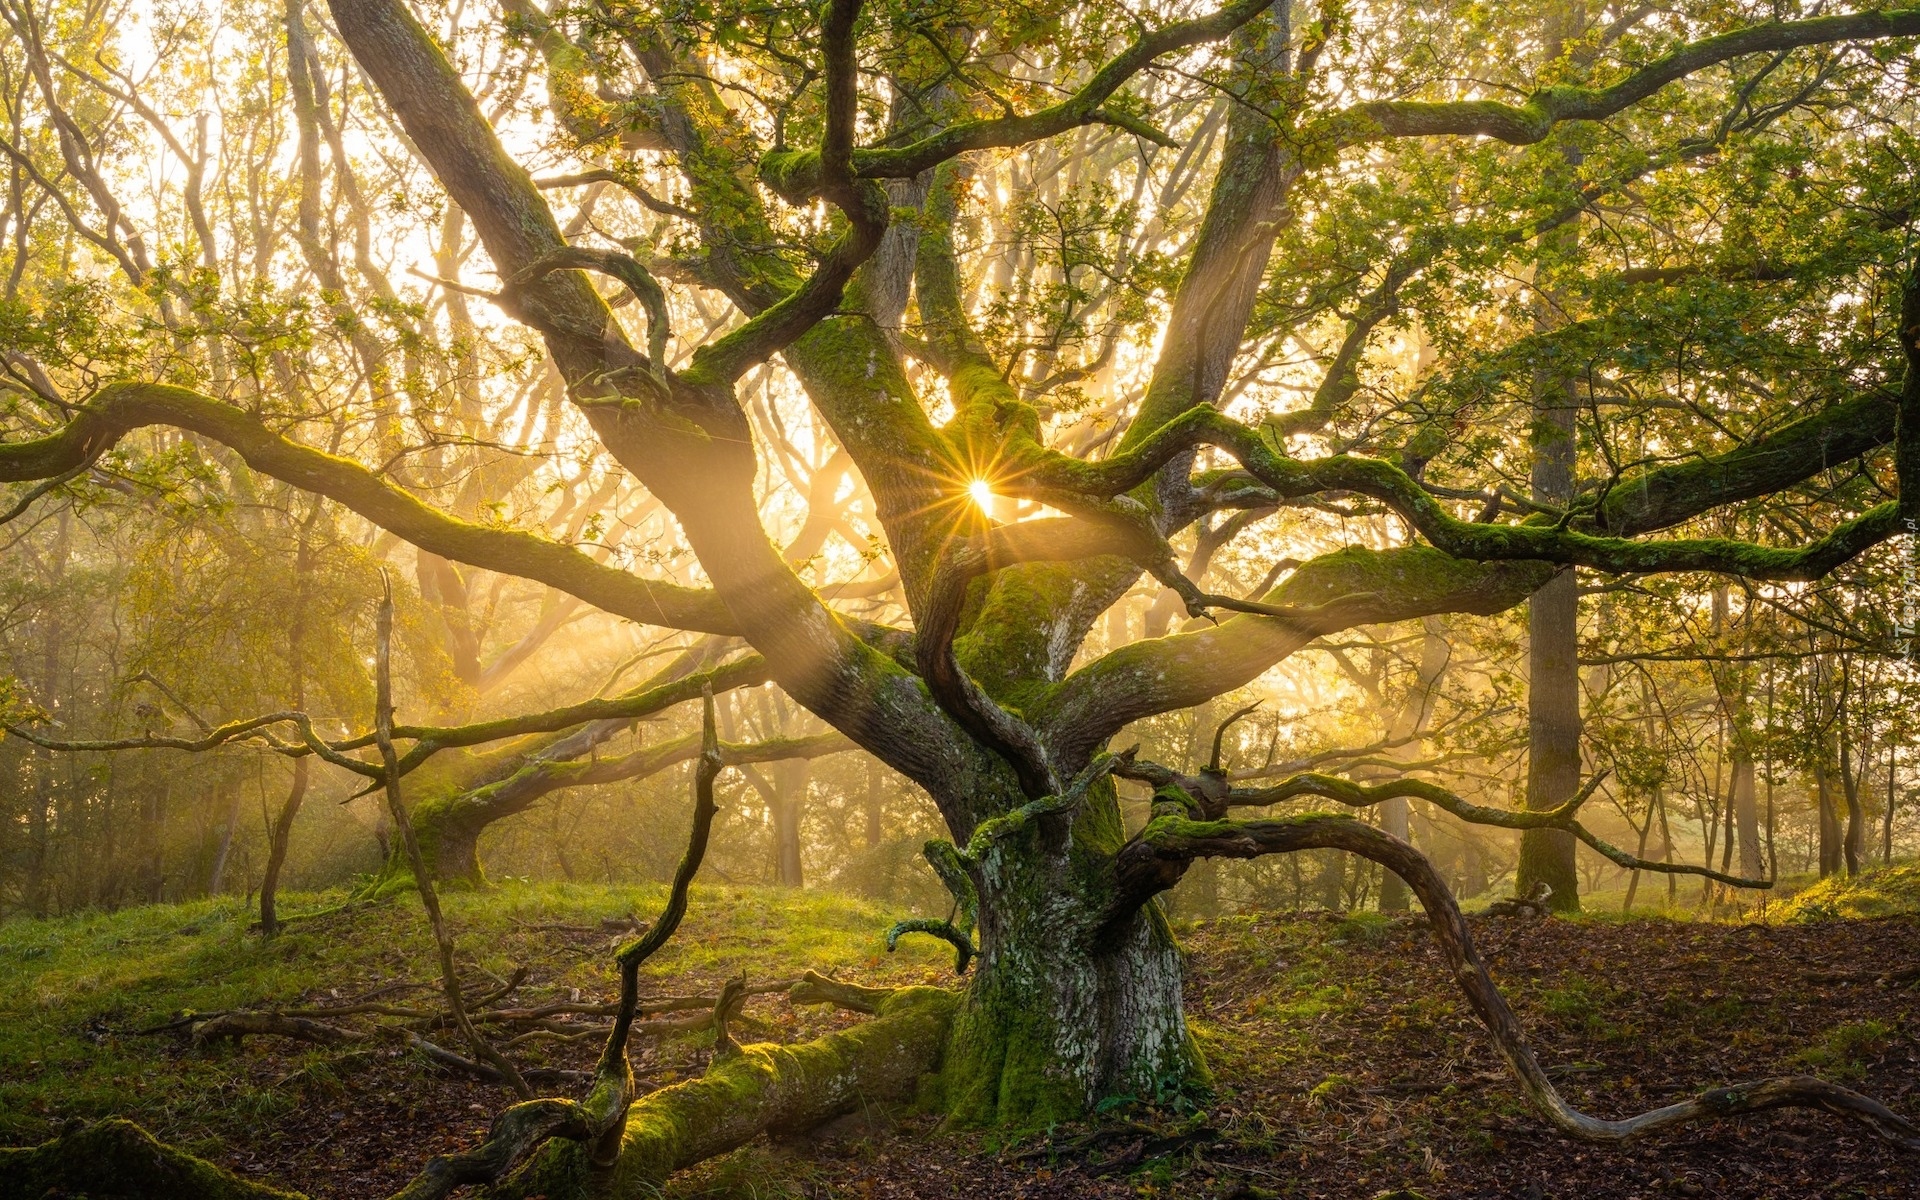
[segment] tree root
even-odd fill
[[[160,1142],[135,1123],[117,1119],[102,1121],[31,1148],[0,1149],[0,1200],[39,1200],[53,1194],[136,1200],[304,1200],[299,1195],[241,1179],[219,1167]]]

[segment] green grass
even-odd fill
[[[1784,921],[1809,921],[1870,918],[1920,913],[1920,863],[1907,862],[1867,870],[1852,879],[1837,875],[1808,884],[1773,912],[1772,919]]]
[[[1877,1020],[1868,1019],[1834,1026],[1826,1031],[1810,1045],[1793,1056],[1791,1063],[1836,1081],[1857,1081],[1865,1076],[1866,1059],[1878,1053],[1886,1046],[1894,1031],[1891,1026]]]
[[[183,1012],[329,1001],[398,980],[436,979],[431,939],[416,899],[404,898],[297,922],[271,943],[248,931],[255,914],[236,900],[208,900],[38,921],[19,919],[0,923],[0,1144],[31,1144],[52,1135],[64,1121],[117,1115],[140,1121],[161,1136],[189,1132],[201,1138],[280,1116],[292,1102],[282,1068],[262,1075],[257,1055],[219,1051],[181,1053],[174,1038],[130,1035]],[[889,957],[882,934],[899,914],[831,892],[696,886],[679,935],[645,968],[643,990],[696,992],[743,968],[756,978],[793,976],[808,968],[914,979],[946,975],[952,953],[936,941],[911,939]],[[449,894],[442,900],[460,948],[463,973],[478,967],[502,977],[523,964],[534,969],[527,993],[550,996],[574,988],[611,995],[610,943],[570,941],[529,927],[547,923],[596,926],[602,917],[653,916],[664,899],[665,888],[515,883],[484,893]],[[294,1069],[324,1090],[338,1058],[314,1054]],[[286,897],[283,912],[315,911],[341,903],[341,893]]]

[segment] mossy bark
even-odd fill
[[[1082,1118],[1103,1098],[1127,1095],[1146,1098],[1205,1079],[1203,1063],[1184,1023],[1180,955],[1159,907],[1149,904],[1105,937],[1099,931],[1112,895],[1111,856],[1124,840],[1113,788],[1099,784],[1069,829],[1063,818],[1045,818],[987,849],[973,869],[980,900],[980,953],[976,973],[958,1013],[941,1078],[943,1109],[958,1123],[1030,1128]]]
[[[655,1091],[635,1102],[627,1116],[619,1156],[612,1169],[595,1170],[578,1144],[557,1142],[495,1195],[504,1198],[598,1196],[619,1199],[656,1195],[658,1186],[675,1172],[747,1144],[761,1134],[804,1130],[870,1102],[910,1100],[938,1066],[958,997],[944,988],[916,987],[897,990],[881,1002],[873,1020],[799,1045],[748,1045],[721,1054],[702,1077]]]
[[[123,1197],[141,1200],[300,1200],[300,1195],[243,1180],[212,1164],[156,1140],[139,1126],[124,1120],[106,1120],[35,1147],[0,1149],[0,1200],[41,1200],[49,1196]]]

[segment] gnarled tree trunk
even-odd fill
[[[1111,786],[1102,786],[1070,833],[1048,818],[991,847],[980,859],[975,879],[980,901],[980,953],[976,973],[957,1014],[943,1078],[945,1107],[952,1120],[1027,1128],[1080,1118],[1104,1097],[1126,1095],[1149,1098],[1204,1076],[1204,1066],[1184,1024],[1180,954],[1159,908],[1146,905],[1108,938],[1098,936],[1112,898],[1111,872],[1100,865],[1123,841]]]

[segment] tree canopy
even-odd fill
[[[1328,849],[1357,853],[1407,880],[1531,1096],[1572,1134],[1618,1140],[1644,1126],[1593,1121],[1560,1102],[1484,973],[1443,878],[1408,842],[1407,806],[1529,833],[1518,881],[1573,904],[1576,840],[1617,864],[1748,887],[1772,877],[1753,827],[1754,762],[1773,759],[1775,669],[1799,651],[1861,654],[1845,677],[1904,689],[1911,537],[1920,507],[1920,326],[1914,76],[1920,9],[1726,4],[1009,4],[613,2],[440,6],[381,0],[190,7],[3,0],[0,216],[0,457],[15,621],[4,702],[24,825],[45,832],[61,755],[261,748],[291,764],[275,859],[316,769],[389,794],[413,861],[394,851],[389,874],[478,877],[478,831],[567,786],[862,752],[926,793],[944,830],[926,852],[954,911],[901,929],[948,938],[971,977],[946,1037],[943,1101],[958,1118],[1032,1125],[1197,1075],[1174,944],[1155,901],[1201,861]],[[1510,711],[1519,606],[1528,605],[1531,760],[1525,796],[1470,789],[1392,751],[1426,737],[1452,656],[1445,623],[1480,619],[1481,714]],[[1343,774],[1272,770],[1282,724],[1220,722],[1242,689],[1307,654],[1336,659],[1389,718]],[[1582,686],[1685,658],[1735,782],[1711,785],[1705,866],[1646,856],[1674,755],[1646,731],[1658,690]],[[611,742],[677,706],[771,684],[794,705],[746,730]],[[376,696],[369,651],[380,567],[397,567],[398,692]],[[1828,674],[1778,676],[1807,711],[1896,735]],[[565,642],[579,681],[567,695],[515,674]],[[1168,764],[1159,722],[1192,712],[1214,743]],[[1604,786],[1640,840],[1616,847],[1582,813]],[[1232,814],[1306,796],[1394,816]],[[593,1114],[567,1137],[603,1141],[629,1097]],[[1751,1103],[1852,1104],[1777,1086]],[[1824,734],[1802,745],[1824,771],[1838,752]],[[1152,800],[1124,808],[1117,780],[1146,784]]]

